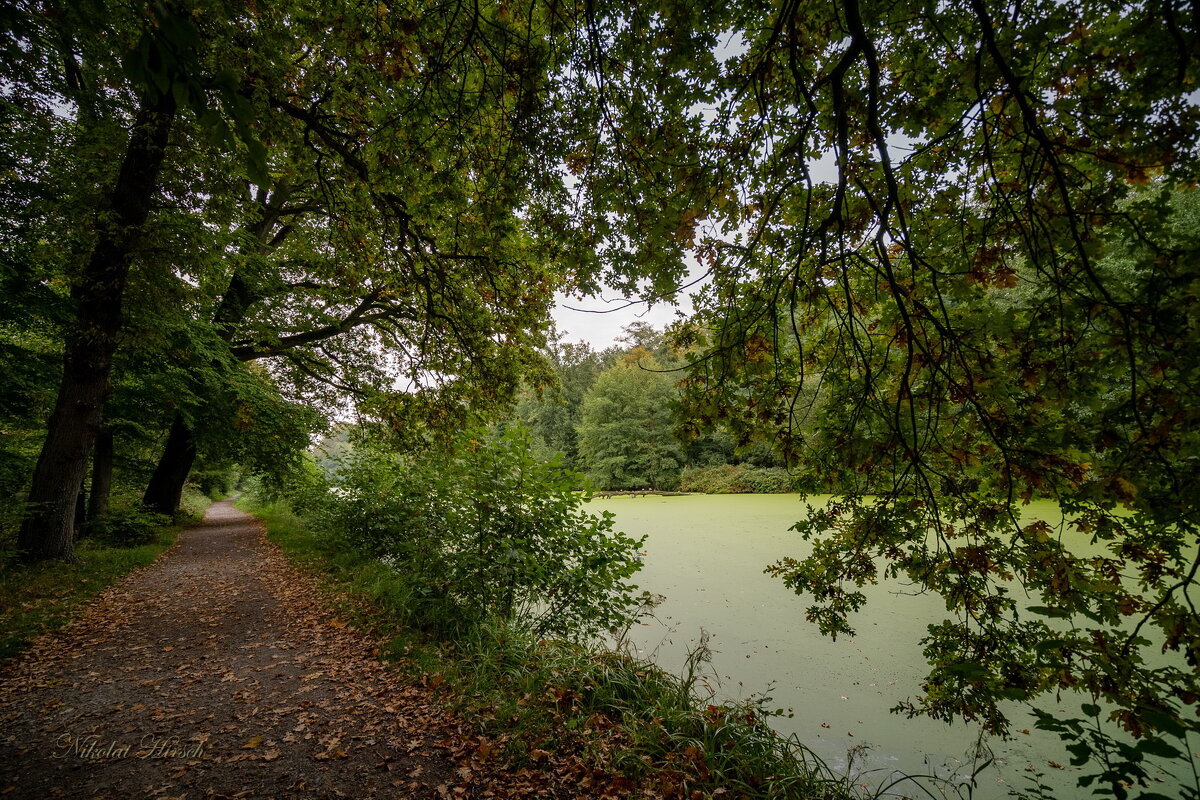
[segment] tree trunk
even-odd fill
[[[74,513],[73,528],[77,535],[83,528],[86,522],[87,500],[87,493],[84,487],[86,481],[82,481],[80,486],[76,495],[75,509]]]
[[[174,94],[170,92],[153,99],[144,99],[136,117],[116,182],[108,194],[98,222],[98,237],[83,272],[71,291],[76,316],[65,348],[63,377],[33,477],[29,498],[29,509],[18,536],[18,546],[27,560],[54,558],[73,560],[74,504],[86,471],[87,457],[99,431],[103,405],[111,389],[110,380],[111,365],[122,320],[121,305],[132,255],[142,236],[142,228],[148,216],[175,113]]]
[[[196,444],[194,432],[181,415],[177,413],[172,423],[164,451],[151,478],[143,497],[143,504],[159,513],[172,514],[178,509],[183,489],[196,456]]]
[[[114,439],[112,429],[104,426],[99,433],[93,449],[92,479],[87,518],[89,522],[107,513],[111,490],[114,454]]]

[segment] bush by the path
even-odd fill
[[[118,508],[96,518],[88,527],[87,536],[99,546],[122,548],[135,547],[152,543],[157,537],[161,529],[171,524],[172,520],[169,516],[140,508]]]
[[[304,494],[307,520],[315,534],[329,539],[340,549],[357,549],[395,568],[392,591],[403,593],[402,611],[405,623],[453,636],[486,619],[518,621],[540,635],[585,638],[626,623],[640,602],[630,578],[640,566],[638,552],[641,542],[612,529],[612,514],[588,514],[579,491],[582,477],[536,458],[524,434],[512,431],[498,436],[475,431],[464,434],[451,448],[398,453],[372,446],[359,446],[334,475],[332,487],[315,478]]]

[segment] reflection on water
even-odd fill
[[[888,711],[895,703],[917,695],[927,668],[918,643],[928,624],[948,618],[941,599],[896,583],[864,588],[869,602],[854,620],[857,636],[831,641],[803,619],[808,602],[762,571],[781,556],[804,556],[809,546],[788,529],[805,511],[795,495],[695,495],[684,497],[618,497],[593,501],[589,510],[614,512],[617,527],[632,535],[647,535],[644,566],[636,579],[641,588],[667,597],[652,620],[635,628],[630,640],[664,667],[676,671],[707,631],[717,693],[731,698],[767,693],[773,706],[792,710],[792,716],[773,719],[776,729],[796,736],[832,766],[864,773],[864,783],[883,784],[894,769],[913,774],[933,772],[942,777],[970,775],[979,738],[977,727],[901,717]],[[1028,788],[1035,771],[1053,786],[1075,787],[1075,779],[1055,735],[1034,730],[1032,716],[1017,706],[1009,711],[1017,732],[1013,741],[988,741],[997,763],[980,774],[976,798],[1006,797],[1010,788]],[[1061,517],[1052,503],[1027,507],[1027,512],[1057,523]],[[1061,710],[1045,704],[1047,710],[1077,715],[1077,699],[1064,697]]]

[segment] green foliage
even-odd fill
[[[718,494],[751,493],[784,493],[796,491],[795,482],[786,469],[777,467],[757,467],[747,464],[722,464],[714,466],[685,468],[681,474],[678,488],[682,491]]]
[[[200,493],[213,500],[219,500],[229,496],[233,491],[240,477],[239,472],[230,465],[222,467],[213,467],[194,471],[191,478]]]
[[[118,548],[132,548],[152,544],[168,526],[189,524],[200,520],[214,498],[198,486],[187,486],[183,494],[180,510],[173,517],[149,510],[139,504],[134,497],[127,494],[118,495],[116,500],[107,512],[87,522],[83,530],[83,538],[93,543],[95,547]]]
[[[672,409],[677,397],[674,378],[662,371],[659,362],[645,350],[636,349],[599,376],[583,400],[579,430],[579,456],[593,486],[602,489],[674,489],[683,457],[683,448],[675,438]]]
[[[598,376],[610,365],[615,355],[611,349],[596,353],[585,343],[575,343],[552,340],[548,354],[554,370],[555,386],[535,385],[522,393],[512,415],[530,432],[535,445],[546,460],[560,454],[564,466],[570,469],[583,470],[578,451],[578,429],[584,397]]]
[[[630,578],[640,565],[636,552],[640,542],[612,530],[611,515],[595,516],[582,509],[577,476],[534,458],[525,434],[511,430],[494,438],[477,431],[460,436],[450,451],[430,450],[403,455],[364,445],[357,448],[338,473],[323,499],[309,501],[316,508],[311,517],[316,529],[349,547],[360,549],[386,562],[406,582],[405,612],[413,623],[450,631],[462,631],[484,619],[520,620],[538,632],[581,638],[622,625],[636,604]]]
[[[0,513],[0,532],[6,539],[14,525],[20,525],[20,514],[15,514],[43,441],[41,427],[52,405],[62,365],[61,325],[67,303],[66,288],[56,264],[57,251],[47,239],[61,218],[56,192],[62,188],[48,167],[56,141],[42,126],[27,124],[6,104],[0,103],[0,121],[6,134],[0,138],[0,169],[7,178],[0,182],[0,195],[5,208],[20,209],[20,214],[0,214],[0,295],[6,299],[0,307],[0,364],[5,378],[0,387],[0,494],[5,509]]]
[[[223,499],[222,497],[214,498],[203,492],[197,486],[189,485],[184,488],[179,509],[174,516],[174,523],[182,525],[191,524],[202,520],[208,508],[214,499]]]
[[[219,469],[235,463],[248,473],[256,474],[266,481],[281,485],[293,471],[299,469],[312,433],[323,425],[321,416],[316,409],[286,397],[264,368],[252,363],[238,364],[226,373],[223,385],[210,396],[211,402],[204,410],[205,424],[201,441],[204,456]]]
[[[155,513],[136,507],[114,509],[88,523],[88,536],[103,545],[110,547],[135,547],[151,543],[155,538],[159,529],[169,524],[171,520],[167,515]]]

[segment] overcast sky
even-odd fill
[[[602,298],[592,298],[580,300],[559,294],[552,316],[559,331],[565,341],[585,341],[595,350],[601,350],[614,344],[625,326],[639,320],[650,324],[660,329],[676,319],[679,311],[691,314],[692,308],[690,297],[680,297],[680,306],[674,306],[660,301],[648,310],[644,303],[630,301],[621,297],[615,292],[609,292]]]
[[[614,290],[607,290],[599,297],[581,299],[558,293],[552,317],[563,341],[585,341],[595,350],[601,350],[616,344],[625,327],[636,321],[645,322],[660,330],[683,316],[689,316],[693,313],[692,295],[700,290],[708,281],[704,268],[692,256],[688,256],[689,269],[683,280],[684,289],[675,294],[676,305],[660,299],[651,307],[636,298],[630,300]]]

